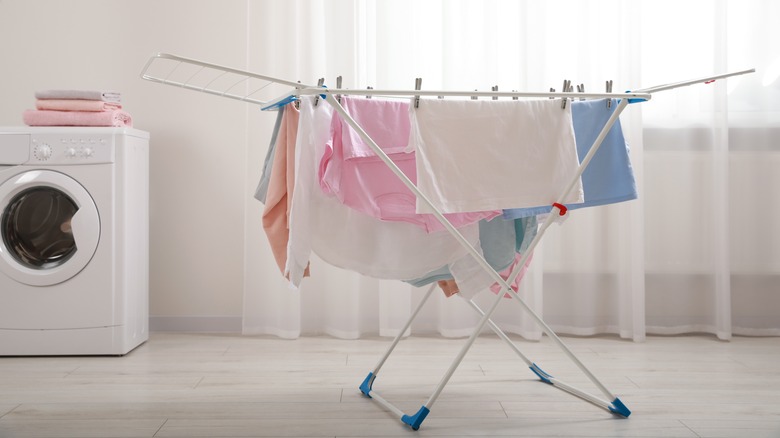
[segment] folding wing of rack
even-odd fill
[[[381,404],[414,430],[418,429],[473,343],[486,325],[498,334],[513,349],[540,380],[616,415],[627,418],[632,412],[594,376],[551,329],[510,286],[557,215],[563,215],[567,209],[562,202],[573,188],[612,127],[628,104],[647,101],[652,93],[754,72],[753,69],[662,85],[632,92],[620,93],[526,92],[433,91],[411,90],[358,90],[321,88],[169,54],[158,54],[151,57],[143,69],[141,77],[146,80],[260,105],[264,109],[273,109],[291,102],[304,95],[321,95],[405,185],[424,203],[447,230],[471,255],[502,289],[496,296],[489,310],[483,311],[471,300],[470,304],[481,317],[479,322],[426,403],[415,414],[407,415],[372,389],[378,373],[433,291],[432,285],[377,365],[372,369],[359,387],[363,394]],[[586,156],[581,158],[580,167],[564,191],[553,204],[552,211],[541,225],[536,236],[506,281],[487,263],[483,257],[418,189],[339,103],[337,95],[390,96],[404,96],[408,97],[431,96],[539,98],[599,98],[616,99],[617,107],[602,129]],[[489,319],[506,293],[537,322],[542,329],[599,390],[603,396],[591,394],[555,378],[521,353],[515,344]]]

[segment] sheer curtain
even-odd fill
[[[629,144],[641,199],[622,204],[576,211],[563,225],[549,228],[521,288],[521,295],[557,332],[580,335],[609,333],[640,342],[649,333],[707,332],[728,340],[733,334],[780,335],[780,234],[778,230],[780,186],[778,134],[780,81],[780,38],[774,25],[780,18],[776,2],[759,0],[682,2],[564,1],[307,1],[247,1],[249,30],[248,69],[313,84],[321,76],[332,86],[336,76],[344,76],[344,87],[410,89],[419,76],[425,89],[443,89],[560,90],[564,78],[586,86],[587,91],[603,90],[606,80],[614,80],[615,90],[629,90],[756,66],[758,74],[656,94],[650,102],[629,106],[620,118]],[[268,333],[291,339],[304,334],[325,334],[345,338],[396,334],[424,292],[402,283],[364,277],[312,260],[312,274],[298,291],[291,290],[276,270],[259,224],[259,204],[247,202],[244,333]],[[412,327],[411,332],[466,336],[479,318],[464,302],[437,292]],[[247,193],[254,191],[274,117],[249,110]],[[506,301],[493,318],[507,331],[537,340],[542,333],[517,304]],[[484,292],[476,301],[485,304],[492,295]]]

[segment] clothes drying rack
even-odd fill
[[[272,110],[293,102],[306,95],[315,95],[327,102],[391,170],[416,196],[501,288],[487,310],[480,309],[472,299],[467,301],[481,318],[429,398],[416,413],[406,414],[380,395],[373,387],[380,370],[433,292],[435,284],[431,286],[385,353],[359,386],[361,392],[387,409],[414,430],[419,429],[444,388],[478,336],[487,325],[517,354],[541,381],[590,403],[620,417],[627,417],[632,413],[621,400],[604,386],[573,353],[533,309],[510,287],[550,225],[568,211],[563,202],[573,189],[610,130],[628,104],[649,101],[653,93],[696,84],[707,84],[716,80],[754,72],[754,69],[744,70],[657,86],[623,93],[573,93],[565,82],[562,92],[500,92],[495,88],[491,91],[421,91],[419,78],[414,90],[347,89],[308,85],[170,54],[160,53],[150,57],[141,73],[142,79],[259,105],[264,110]],[[337,97],[341,95],[408,97],[418,106],[421,97],[524,98],[560,98],[564,106],[569,99],[608,99],[609,104],[617,102],[616,108],[601,130],[586,156],[581,159],[579,168],[557,200],[513,271],[505,281],[498,273],[395,164],[354,119],[344,110]],[[599,390],[602,396],[594,395],[555,378],[523,354],[510,338],[490,319],[506,294],[536,321],[542,330]]]

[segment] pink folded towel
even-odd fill
[[[72,111],[87,111],[94,112],[121,109],[122,105],[118,103],[95,100],[61,99],[38,99],[36,102],[36,109],[41,110]]]
[[[113,110],[96,112],[78,111],[27,110],[25,110],[23,114],[24,123],[29,126],[92,126],[125,127],[132,127],[132,119],[129,114],[121,110]]]
[[[87,90],[45,90],[36,92],[35,95],[36,99],[69,99],[92,100],[96,100],[119,103],[121,100],[121,94],[113,91]]]

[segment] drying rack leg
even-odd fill
[[[608,411],[626,417],[630,416],[630,412],[616,396],[611,402],[591,395],[586,392],[555,378],[541,369],[541,367],[524,355],[516,345],[492,320],[488,320],[488,325],[499,338],[503,340],[526,364],[533,373],[542,381],[591,403]],[[467,300],[479,315],[484,315],[482,309],[472,300]]]
[[[509,293],[540,325],[544,331],[612,402],[604,406],[611,412],[627,417],[631,413],[616,396],[611,394],[544,322],[509,286],[520,272],[547,229],[560,211],[559,203],[554,204],[552,212],[544,222],[508,280],[504,280],[487,262],[484,258],[443,215],[395,164],[363,129],[344,109],[328,90],[325,90],[325,99],[353,130],[359,135],[398,178],[422,201],[445,228],[467,251],[501,288],[489,310],[485,312],[470,336],[453,361],[427,402],[413,415],[401,415],[401,420],[414,429],[418,429],[453,374],[503,298],[504,293]],[[616,109],[602,130],[567,187],[559,198],[559,202],[566,198],[572,190],[618,117],[628,103],[628,99],[621,99]],[[600,399],[556,380],[533,363],[531,369],[543,380],[577,396],[600,406],[604,405]],[[398,415],[402,412],[373,391],[371,387],[376,376],[370,373],[361,386],[361,391],[374,394],[373,398]]]
[[[364,380],[360,387],[361,392],[367,397],[371,397],[372,385],[380,370],[403,336],[407,331],[437,286],[435,283],[430,286],[417,307],[413,312],[403,327],[396,336],[386,352],[376,365]]]

